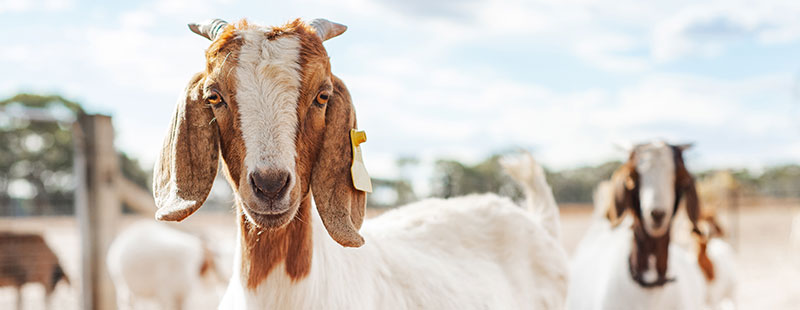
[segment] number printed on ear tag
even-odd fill
[[[355,129],[351,129],[350,133],[353,158],[352,157],[351,174],[354,187],[359,190],[366,192],[372,192],[371,180],[369,176],[363,161],[360,145],[361,143],[366,142],[366,133],[363,131],[356,131]]]

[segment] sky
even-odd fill
[[[495,152],[520,147],[530,150],[546,166],[558,169],[624,159],[618,146],[660,138],[675,143],[693,142],[696,146],[686,157],[693,169],[736,167],[758,168],[770,165],[797,162],[800,157],[800,17],[800,1],[702,1],[492,0],[392,1],[388,0],[288,1],[182,0],[87,2],[72,0],[0,0],[0,69],[0,98],[24,91],[62,94],[83,104],[89,112],[113,115],[117,148],[152,166],[167,130],[176,101],[193,74],[204,69],[204,51],[210,42],[190,32],[185,24],[217,17],[233,22],[242,18],[259,25],[279,25],[298,17],[306,20],[321,17],[349,26],[345,34],[325,42],[334,73],[347,83],[357,110],[359,127],[367,131],[368,141],[364,146],[365,161],[373,176],[394,177],[399,173],[393,162],[400,157],[417,157],[425,165],[442,156],[473,163]]]

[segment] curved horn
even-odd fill
[[[191,31],[213,41],[220,35],[228,24],[226,21],[219,19],[212,19],[200,24],[194,23],[187,24]]]
[[[343,33],[347,30],[347,26],[338,23],[332,22],[326,19],[318,18],[310,22],[309,25],[314,28],[318,36],[324,41],[337,36]]]

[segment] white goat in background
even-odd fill
[[[240,22],[234,25],[218,20],[189,28],[213,42],[206,52],[207,65],[191,80],[178,107],[154,173],[154,191],[160,220],[181,221],[201,207],[210,191],[220,154],[236,200],[239,227],[233,278],[219,308],[234,309],[561,309],[565,301],[567,272],[565,252],[558,239],[558,211],[541,169],[530,157],[512,167],[528,195],[529,212],[507,199],[490,194],[447,199],[429,199],[400,208],[362,224],[369,181],[361,166],[358,144],[364,141],[363,133],[356,132],[356,117],[349,93],[343,82],[331,73],[329,58],[322,42],[343,33],[347,27],[320,18],[308,24],[297,19],[281,27],[262,27]]]
[[[140,221],[129,226],[116,237],[109,249],[107,257],[107,267],[116,289],[119,310],[133,309],[145,302],[154,302],[160,305],[161,309],[183,309],[192,293],[205,292],[214,292],[216,273],[213,255],[200,238],[188,233],[169,227],[165,224],[152,221]]]

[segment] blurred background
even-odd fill
[[[335,73],[347,83],[357,110],[359,125],[369,137],[362,150],[376,190],[369,198],[370,215],[426,197],[449,197],[478,192],[495,192],[518,199],[521,193],[500,170],[497,159],[520,148],[530,150],[544,166],[562,212],[565,247],[571,252],[590,223],[592,190],[625,160],[627,145],[656,139],[696,145],[685,155],[688,166],[698,179],[707,181],[705,202],[720,205],[718,212],[739,258],[740,280],[737,302],[741,309],[790,309],[800,303],[800,255],[800,220],[793,240],[791,222],[800,208],[800,23],[800,1],[552,1],[480,0],[406,1],[368,0],[265,2],[164,0],[109,3],[63,0],[0,0],[0,65],[4,74],[0,74],[0,230],[42,236],[69,278],[69,284],[56,286],[53,297],[57,309],[81,309],[86,271],[82,266],[82,255],[93,255],[84,242],[98,242],[101,249],[126,226],[149,215],[140,202],[151,186],[152,169],[178,98],[190,77],[203,68],[207,40],[190,32],[185,24],[217,17],[233,22],[243,18],[260,25],[280,25],[297,17],[309,20],[320,16],[350,26],[346,33],[325,43]],[[220,275],[229,276],[235,235],[231,193],[223,179],[218,180],[207,204],[181,228],[202,237],[215,254]],[[97,224],[81,221],[81,208],[93,213],[94,194],[88,189],[97,161],[126,184],[142,191],[136,198],[122,198],[100,211],[116,223],[109,231],[86,229]],[[43,308],[46,289],[34,284],[22,286],[26,310]],[[0,286],[0,309],[15,306],[18,291],[12,286]],[[81,233],[109,233],[97,241]],[[0,265],[11,259],[8,250],[0,255]],[[109,115],[110,119],[91,117],[95,114]]]

